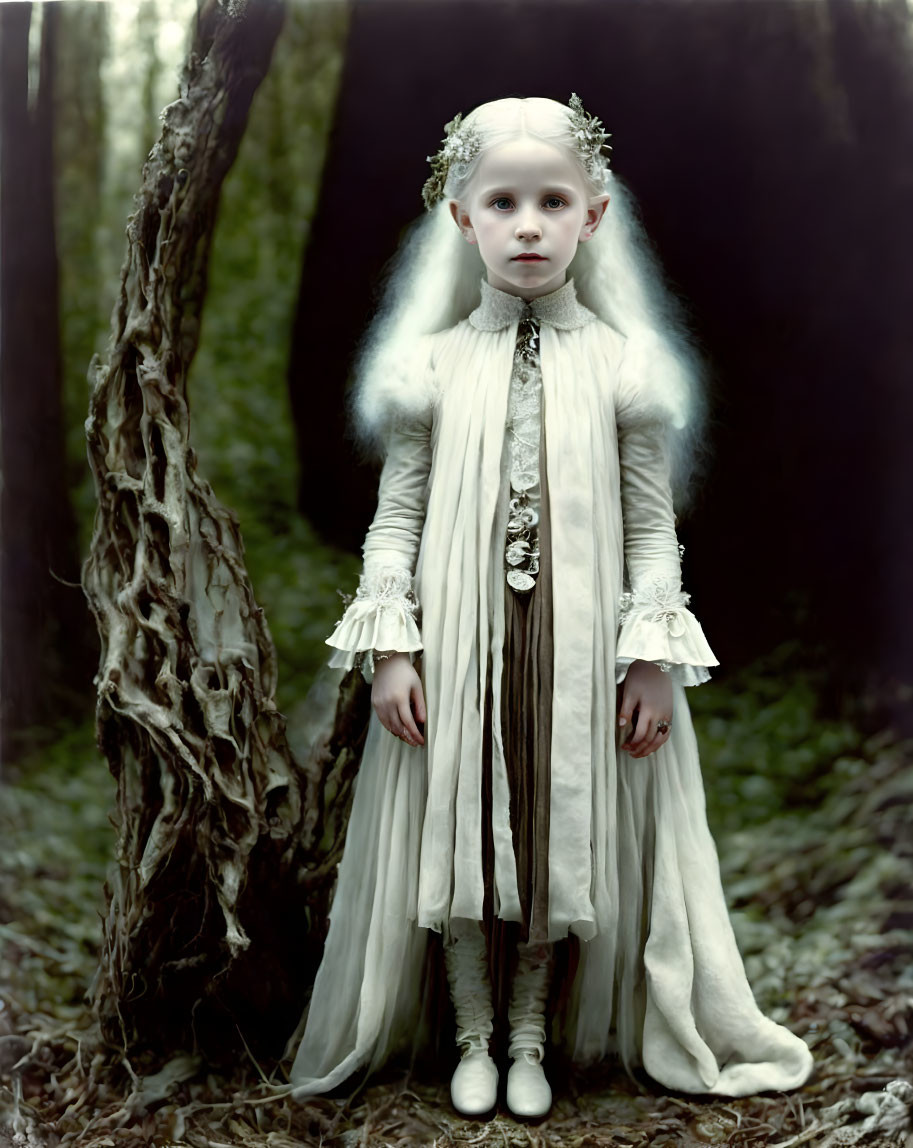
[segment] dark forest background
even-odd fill
[[[910,368],[913,361],[913,233],[913,85],[909,9],[904,3],[657,2],[476,4],[449,1],[420,5],[406,2],[356,6],[321,195],[305,262],[291,361],[292,402],[301,438],[316,421],[325,431],[322,450],[302,450],[300,505],[328,536],[349,547],[358,542],[370,508],[370,484],[358,470],[334,474],[335,499],[326,490],[342,428],[338,397],[347,357],[372,306],[372,289],[403,225],[415,214],[427,154],[451,115],[490,98],[532,92],[563,100],[575,89],[613,132],[613,167],[639,198],[645,224],[673,284],[686,301],[711,370],[712,408],[709,467],[699,500],[682,528],[687,588],[724,665],[742,664],[790,637],[824,651],[842,688],[856,693],[870,686],[886,699],[890,679],[910,684],[913,619],[906,579],[913,555]]]

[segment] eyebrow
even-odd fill
[[[558,193],[566,195],[572,195],[579,194],[579,189],[571,185],[565,185],[558,183],[551,183],[539,188],[539,194],[549,194]],[[507,195],[514,194],[515,189],[509,185],[499,184],[481,188],[479,194],[485,197],[495,194]]]

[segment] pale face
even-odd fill
[[[490,285],[528,300],[551,292],[566,283],[566,273],[580,242],[588,242],[597,228],[608,201],[607,195],[590,198],[578,165],[561,149],[534,138],[522,137],[491,149],[483,155],[461,201],[451,201],[451,211],[466,240],[478,245]]]

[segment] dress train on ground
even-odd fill
[[[618,754],[617,831],[613,853],[618,879],[617,925],[580,944],[580,960],[567,1011],[555,1018],[554,1033],[576,1062],[590,1062],[615,1050],[630,1069],[640,1063],[657,1082],[675,1090],[733,1096],[798,1087],[809,1075],[812,1057],[804,1041],[763,1015],[755,1003],[735,941],[721,885],[716,850],[707,826],[696,742],[682,686],[675,685],[675,720],[669,742],[645,761]],[[298,1098],[328,1092],[361,1067],[371,1071],[422,1030],[421,985],[429,932],[416,926],[421,835],[427,797],[423,751],[396,740],[372,717],[330,920],[330,928],[302,1038],[290,1075]]]

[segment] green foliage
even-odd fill
[[[117,286],[114,278],[103,291],[102,261],[105,242],[101,225],[105,215],[102,204],[107,116],[99,66],[107,50],[107,5],[68,4],[60,6],[60,57],[55,78],[55,124],[56,220],[60,283],[59,295],[67,465],[71,494],[76,508],[83,547],[88,544],[95,498],[86,457],[84,423],[88,402],[87,369],[93,353],[101,348]],[[122,252],[125,210],[119,209],[120,225],[117,235],[118,255]]]
[[[0,880],[0,982],[14,985],[19,1007],[60,1017],[83,1012],[82,998],[97,961],[104,904],[103,885],[113,846],[113,831],[108,817],[113,795],[113,781],[94,743],[93,725],[89,722],[69,731],[30,760],[21,763],[14,785],[0,786],[0,839],[4,844]],[[15,974],[7,965],[15,964]]]
[[[323,545],[303,518],[296,516],[290,519],[283,533],[275,532],[252,511],[250,517],[242,519],[247,565],[259,602],[264,606],[279,657],[280,675],[277,700],[280,710],[287,713],[302,701],[318,669],[326,662],[329,652],[325,639],[342,613],[340,593],[355,589],[360,559]]]
[[[828,793],[863,770],[860,733],[848,722],[825,720],[818,714],[822,674],[805,666],[799,645],[790,643],[738,673],[689,691],[688,697],[699,742],[710,824],[716,833],[763,822],[783,810],[812,808]]]
[[[337,4],[291,5],[269,72],[257,93],[237,161],[224,184],[213,248],[200,347],[191,373],[190,396],[195,416],[194,439],[204,473],[227,504],[264,518],[273,528],[286,522],[293,511],[296,464],[294,430],[287,405],[286,368],[302,257],[315,204],[341,61],[344,9]]]

